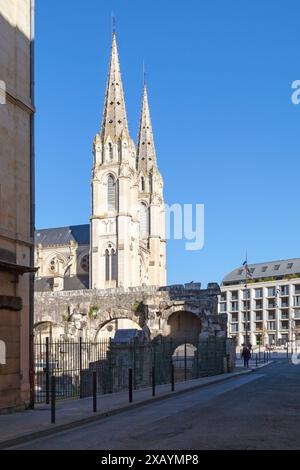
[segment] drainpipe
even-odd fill
[[[30,117],[30,198],[31,202],[30,219],[30,236],[33,243],[30,249],[30,266],[34,266],[34,245],[35,223],[35,165],[34,132],[34,112]],[[34,332],[33,328],[34,324],[34,273],[30,273],[29,290],[29,368],[30,394],[30,408],[34,408]],[[35,5],[35,0],[30,0],[30,96],[32,105],[34,108],[34,27]]]

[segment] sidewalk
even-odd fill
[[[56,402],[56,424],[51,424],[50,405],[43,404],[37,405],[34,410],[29,410],[13,413],[0,415],[0,449],[5,448],[48,435],[88,423],[110,415],[116,414],[129,409],[133,409],[146,404],[171,397],[182,393],[213,384],[222,382],[254,371],[256,368],[250,365],[250,369],[243,369],[238,366],[234,372],[180,382],[175,383],[175,391],[171,392],[171,384],[160,385],[156,387],[156,396],[152,398],[152,388],[145,388],[133,391],[133,402],[129,404],[128,395],[128,391],[97,396],[97,405],[98,411],[93,414],[92,407],[92,398],[60,400]],[[259,366],[258,368],[268,364],[267,363]]]

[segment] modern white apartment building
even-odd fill
[[[219,298],[219,313],[228,313],[228,336],[236,338],[237,345],[243,344],[246,340],[246,323],[248,319],[248,339],[252,345],[285,345],[290,342],[290,348],[300,337],[300,258],[282,260],[248,265],[248,274],[246,283],[246,271],[244,266],[239,267],[226,275],[221,284],[221,294]]]

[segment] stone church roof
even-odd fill
[[[35,233],[35,244],[41,244],[42,246],[65,245],[69,244],[71,240],[76,242],[79,245],[89,245],[90,241],[90,224],[85,224],[83,225],[78,225],[63,227],[45,229],[37,230]]]

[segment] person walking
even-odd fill
[[[244,360],[244,366],[245,368],[249,368],[249,361],[251,357],[251,351],[249,347],[250,346],[244,345],[242,352],[242,357]]]

